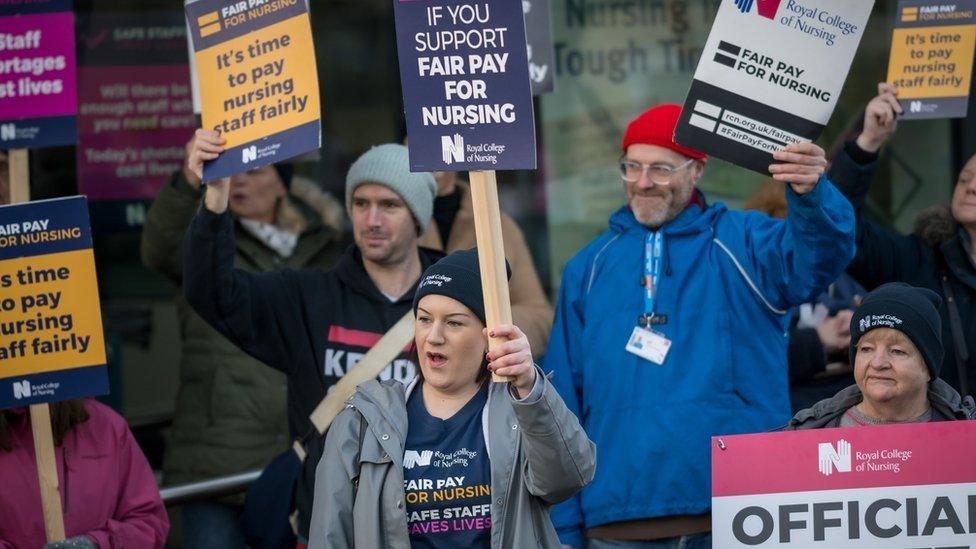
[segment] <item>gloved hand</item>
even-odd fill
[[[48,543],[44,546],[44,549],[99,549],[92,539],[84,535],[80,535],[65,540]]]

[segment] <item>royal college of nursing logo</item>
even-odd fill
[[[835,471],[842,473],[850,472],[852,469],[852,459],[851,444],[842,439],[837,442],[836,447],[830,443],[818,443],[818,466],[819,472],[826,476],[830,476]]]
[[[732,0],[741,13],[748,13],[752,10],[752,6],[756,4],[759,16],[772,20],[774,19],[778,11],[781,0]]]
[[[429,466],[433,457],[433,451],[429,450],[424,450],[419,452],[414,450],[405,450],[403,465],[405,469],[411,469],[417,466]]]
[[[13,383],[13,389],[14,397],[19,400],[25,398],[30,398],[32,394],[30,382],[27,379],[22,381]]]
[[[442,156],[444,163],[449,165],[455,162],[464,162],[464,139],[459,133],[452,136],[441,136],[442,152]]]
[[[256,146],[252,145],[242,149],[242,162],[246,164],[257,159],[257,150]]]

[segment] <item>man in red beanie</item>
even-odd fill
[[[623,138],[620,170],[628,203],[611,216],[609,229],[572,258],[564,270],[554,325],[546,355],[546,365],[555,370],[554,385],[597,445],[599,466],[594,481],[575,498],[553,509],[552,517],[564,544],[595,549],[610,547],[710,547],[710,436],[761,431],[781,425],[790,417],[786,354],[790,308],[812,299],[838,277],[854,254],[854,215],[850,205],[825,176],[824,150],[812,143],[793,144],[773,156],[778,162],[769,168],[773,178],[787,184],[788,218],[782,221],[756,212],[729,212],[722,203],[709,205],[696,185],[705,172],[707,155],[675,143],[673,137],[681,106],[669,104],[653,107],[630,123]]]

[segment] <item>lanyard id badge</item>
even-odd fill
[[[650,328],[655,317],[656,296],[661,274],[663,257],[663,236],[661,231],[656,231],[647,235],[645,242],[644,267],[644,294],[645,312],[638,320],[639,325],[634,328],[625,348],[630,353],[659,365],[663,365],[671,346],[671,341],[662,334]]]
[[[636,326],[626,346],[626,350],[635,355],[658,365],[663,365],[671,346],[672,342],[661,334],[651,330]]]

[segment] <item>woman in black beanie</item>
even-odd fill
[[[941,336],[942,332],[941,319],[938,311],[942,300],[935,292],[901,283],[889,283],[879,287],[867,295],[852,317],[850,327],[851,336],[850,363],[854,365],[855,384],[795,415],[786,429],[802,429],[919,422],[976,419],[976,408],[972,397],[963,398],[950,386],[938,378],[944,355]]]
[[[519,328],[510,325],[496,326],[490,336],[508,340],[489,353],[477,252],[473,249],[450,254],[426,270],[420,280],[413,305],[416,316],[415,348],[422,374],[407,387],[394,381],[361,383],[327,433],[324,452],[317,469],[309,548],[379,547],[448,548],[530,547],[559,548],[559,543],[548,513],[549,507],[573,495],[593,479],[596,449],[547,379],[533,363],[528,340]],[[490,383],[489,371],[513,379],[507,383]]]

